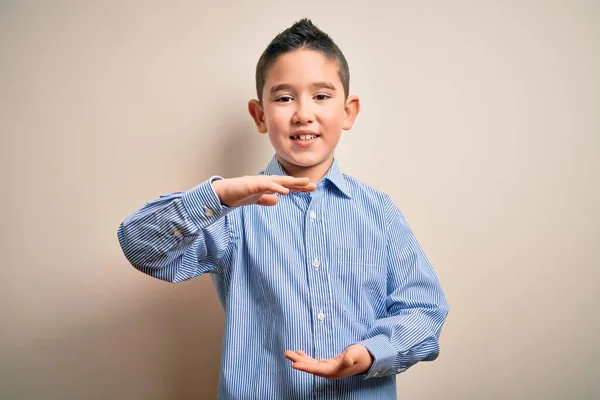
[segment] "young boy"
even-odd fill
[[[395,376],[419,361],[433,361],[439,353],[438,336],[449,309],[436,276],[404,218],[388,196],[341,172],[333,155],[342,131],[350,129],[359,111],[359,98],[349,95],[349,70],[343,54],[329,37],[305,18],[278,35],[261,55],[256,72],[257,99],[249,101],[249,111],[260,133],[267,134],[277,154],[260,175],[228,179],[215,176],[188,191],[160,197],[124,220],[117,233],[125,255],[134,267],[156,278],[177,283],[210,272],[226,315],[219,388],[220,399],[396,399]]]

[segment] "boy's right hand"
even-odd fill
[[[212,184],[215,191],[222,203],[228,206],[233,207],[255,204],[266,206],[272,206],[277,204],[279,200],[276,194],[287,194],[291,191],[296,191],[307,192],[316,190],[316,184],[310,181],[308,177],[302,178],[297,178],[290,176],[277,176],[259,175],[257,176],[246,176],[237,178],[214,180]]]

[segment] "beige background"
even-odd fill
[[[363,108],[354,129],[346,134],[337,154],[344,171],[389,193],[405,213],[443,283],[452,309],[441,339],[442,354],[436,362],[419,364],[397,378],[401,399],[599,399],[600,315],[599,303],[600,175],[600,4],[594,1],[325,2],[87,1],[4,1],[0,1],[0,116],[2,179],[2,247],[0,305],[0,399],[209,399],[215,397],[224,317],[208,275],[176,286],[156,281],[130,268],[117,246],[116,229],[122,218],[160,194],[190,188],[215,173],[230,176],[253,173],[263,168],[273,153],[266,138],[256,133],[245,106],[254,93],[254,65],[271,37],[301,17],[309,16],[336,40],[350,61],[353,93],[361,96]]]

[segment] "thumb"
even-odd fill
[[[277,204],[279,200],[279,199],[276,195],[270,194],[264,194],[258,199],[256,203],[257,205],[266,206],[273,206]]]
[[[351,367],[354,365],[355,361],[355,359],[351,353],[351,351],[347,351],[344,356],[343,361],[343,365],[346,367]]]

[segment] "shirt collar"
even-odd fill
[[[347,197],[351,199],[351,195],[345,179],[340,169],[335,156],[332,165],[326,174],[318,185],[321,186],[324,182],[329,181],[342,193]],[[277,159],[275,154],[263,172],[264,175],[279,175],[284,176],[288,175]]]

